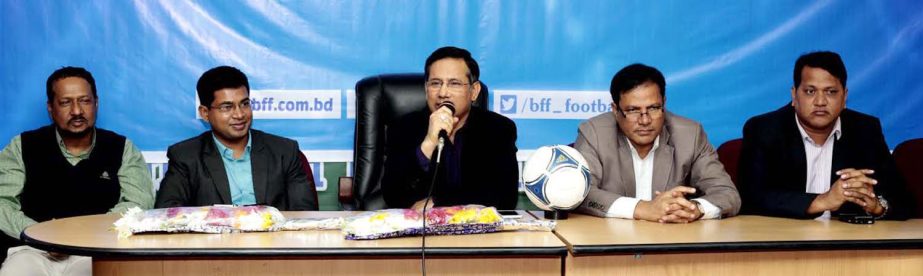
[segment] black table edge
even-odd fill
[[[398,248],[267,248],[172,248],[168,249],[156,248],[140,248],[136,249],[114,248],[100,248],[60,245],[49,243],[31,238],[23,232],[20,237],[28,245],[39,249],[83,256],[104,257],[229,257],[244,256],[248,257],[297,256],[312,257],[341,256],[416,256],[421,254],[421,248],[406,247]],[[567,255],[567,248],[563,246],[555,246],[551,247],[442,247],[426,247],[426,254],[430,256],[538,256],[562,257]]]

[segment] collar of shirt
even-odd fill
[[[245,161],[249,159],[251,150],[252,140],[252,133],[248,133],[248,140],[244,152],[239,159],[234,159],[234,151],[219,141],[216,136],[212,133],[213,140],[217,146],[218,150],[223,158],[227,160],[236,161]]]
[[[798,120],[797,115],[795,117],[796,124],[801,135],[803,140],[806,142],[819,147],[822,146],[815,143],[808,135],[801,124]],[[828,136],[828,142],[830,137],[834,137],[834,139],[839,140],[841,136],[841,119],[838,117],[835,123],[834,128]]]
[[[85,151],[78,154],[72,154],[68,151],[66,146],[59,132],[56,127],[55,132],[56,140],[57,140],[59,148],[66,158],[73,158],[84,159],[88,158],[88,156],[92,151],[95,145],[96,132],[95,128],[93,129],[90,147]]]
[[[631,152],[633,158],[637,158],[640,160],[645,160],[654,158],[652,157],[654,153],[659,147],[659,142],[660,136],[658,135],[655,139],[654,144],[650,151],[649,151],[647,156],[643,159],[641,159],[639,154],[633,144],[628,138],[627,136],[625,137],[626,141],[630,148],[630,152]]]
[[[636,149],[627,137],[626,137],[632,157],[633,170],[635,177],[635,198],[643,200],[651,200],[653,197],[652,185],[653,177],[653,170],[654,156],[656,151],[659,147],[659,142],[660,136],[658,135],[655,139],[653,147],[644,158],[641,158]]]
[[[830,180],[833,156],[832,154],[834,141],[841,137],[841,121],[838,117],[833,129],[823,144],[818,144],[811,138],[808,135],[795,115],[795,122],[798,127],[804,145],[807,168],[805,172],[806,176],[805,191],[811,194],[820,194],[828,192],[831,184]],[[828,209],[815,219],[825,220],[830,218],[831,213]]]

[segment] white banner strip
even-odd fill
[[[611,95],[606,91],[575,91],[529,90],[493,90],[493,111],[512,119],[587,119],[602,113],[611,112]]]
[[[342,118],[341,90],[250,90],[251,107],[253,114],[253,119],[338,119]],[[197,109],[200,104],[197,96],[195,110]],[[196,118],[201,119],[197,111],[196,112]]]

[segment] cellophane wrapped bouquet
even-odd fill
[[[114,227],[122,238],[138,233],[153,232],[177,233],[182,232],[213,233],[286,231],[341,230],[345,238],[351,240],[366,240],[421,235],[423,231],[423,213],[413,209],[389,209],[365,212],[345,217],[313,218],[298,218],[286,219],[276,208],[269,206],[218,206],[165,208],[142,211],[138,208],[132,208],[114,223]],[[556,222],[529,218],[511,219],[503,219],[495,208],[475,205],[428,208],[426,215],[426,235],[451,235],[485,233],[501,231],[553,231]]]
[[[211,233],[252,232],[277,231],[286,220],[279,210],[270,206],[204,206],[200,207],[181,207],[154,209],[143,211],[137,207],[129,209],[122,217],[113,224],[120,237],[126,237],[136,233],[153,232],[188,232]]]
[[[344,226],[342,230],[346,239],[355,240],[376,239],[419,235],[423,233],[423,212],[411,209],[386,209],[384,210],[372,211],[345,218]],[[495,208],[476,205],[466,205],[462,206],[440,207],[426,209],[426,235],[447,235],[470,234],[496,232],[501,230],[502,218]]]

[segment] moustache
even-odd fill
[[[86,122],[88,121],[86,117],[81,116],[78,116],[74,117],[69,119],[71,120],[67,120],[67,124],[71,124],[75,123],[79,121]]]
[[[68,123],[73,123],[77,121],[87,121],[87,119],[85,117],[81,116],[77,116],[70,119],[69,119]]]

